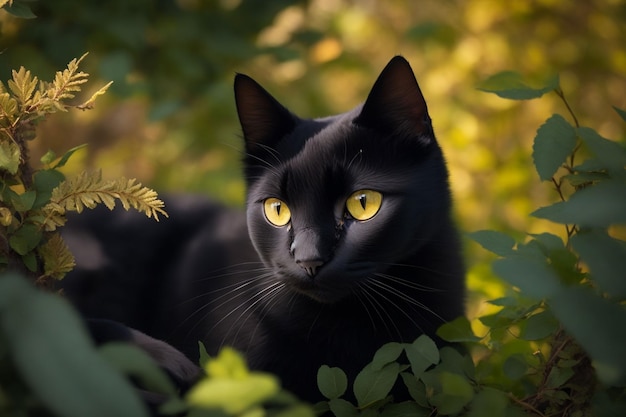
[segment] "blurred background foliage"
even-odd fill
[[[549,184],[541,184],[531,162],[531,148],[536,129],[554,112],[567,113],[556,94],[530,102],[512,102],[476,90],[478,83],[496,72],[513,69],[537,81],[558,72],[564,92],[583,125],[593,126],[605,137],[624,141],[622,122],[610,105],[626,109],[626,2],[619,0],[590,0],[575,3],[565,0],[457,0],[435,1],[393,0],[263,0],[111,0],[104,2],[59,0],[28,3],[38,18],[23,20],[0,11],[0,78],[8,80],[12,70],[24,65],[42,79],[51,79],[55,70],[88,51],[83,69],[90,73],[93,91],[112,79],[114,83],[107,95],[99,100],[95,111],[57,115],[41,125],[33,160],[50,149],[60,154],[72,146],[89,143],[66,169],[72,175],[88,167],[102,167],[106,177],[128,176],[163,192],[201,192],[232,205],[243,205],[245,191],[239,161],[242,148],[232,92],[234,72],[249,73],[291,110],[302,116],[321,116],[345,111],[363,101],[380,70],[393,55],[403,54],[411,63],[428,103],[438,137],[447,155],[458,218],[463,230],[496,229],[524,238],[523,232],[565,232],[528,214],[536,208],[558,199]],[[470,317],[485,313],[488,307],[479,300],[500,296],[505,290],[490,273],[489,256],[474,244],[466,245],[471,290]]]

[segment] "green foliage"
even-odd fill
[[[503,73],[489,79],[480,88],[510,99],[537,98],[553,90],[564,101],[575,124],[571,125],[562,115],[552,115],[537,131],[533,148],[533,159],[540,179],[553,184],[561,201],[535,211],[532,215],[565,225],[566,240],[551,233],[530,234],[524,243],[500,232],[485,230],[471,233],[469,237],[501,258],[493,262],[493,271],[510,285],[509,295],[490,301],[499,311],[478,318],[489,331],[481,337],[475,335],[470,322],[464,317],[443,325],[437,335],[448,342],[466,343],[469,351],[464,353],[450,347],[437,348],[431,339],[423,335],[411,344],[392,343],[382,347],[352,382],[340,368],[321,367],[318,374],[318,387],[328,400],[316,407],[340,417],[363,415],[394,416],[398,415],[425,416],[441,415],[472,416],[570,415],[574,416],[617,415],[626,409],[626,328],[619,323],[626,323],[625,295],[626,243],[613,236],[614,226],[626,224],[626,150],[623,145],[604,138],[590,128],[580,127],[554,76],[545,86],[529,87],[519,74]],[[394,403],[390,393],[394,384],[404,384],[414,402]],[[356,404],[346,400],[350,382]],[[588,156],[576,163],[576,155],[584,152]]]
[[[30,164],[27,142],[35,138],[37,124],[53,113],[73,107],[84,110],[92,108],[96,98],[105,93],[110,83],[101,88],[82,104],[71,106],[66,101],[74,99],[88,79],[88,74],[79,70],[79,65],[86,55],[72,60],[65,70],[57,72],[52,83],[41,81],[24,67],[12,72],[12,78],[7,83],[8,88],[0,81],[0,229],[2,239],[0,247],[0,271],[11,270],[27,271],[43,286],[48,279],[60,279],[74,267],[74,260],[56,229],[65,223],[65,216],[68,211],[80,212],[85,208],[92,208],[101,203],[112,209],[117,199],[125,209],[134,208],[158,220],[158,215],[165,215],[163,204],[153,190],[142,186],[133,179],[129,180],[122,178],[111,181],[103,181],[100,172],[90,173],[86,172],[68,181],[60,170],[79,147],[72,148],[59,158],[51,150],[41,158],[42,168],[34,172]]]

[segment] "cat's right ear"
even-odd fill
[[[236,74],[234,84],[235,98],[238,115],[246,144],[246,151],[254,153],[265,147],[273,148],[281,139],[295,128],[298,118],[281,105],[277,100],[255,81],[247,75],[241,74]]]

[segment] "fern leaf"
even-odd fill
[[[75,267],[75,259],[63,240],[59,233],[55,233],[49,238],[47,242],[38,249],[38,253],[43,261],[44,273],[44,277],[51,277],[57,279],[61,279]]]
[[[158,221],[160,215],[167,217],[167,213],[163,210],[164,204],[158,197],[156,192],[143,186],[134,179],[129,180],[122,178],[111,181],[102,180],[100,171],[90,173],[85,172],[74,178],[63,182],[53,190],[50,202],[44,209],[48,217],[52,218],[53,214],[63,215],[68,211],[82,212],[86,208],[92,208],[101,203],[110,209],[114,208],[116,199],[120,201],[124,209],[128,210],[133,208]]]
[[[85,102],[77,106],[78,109],[85,110],[92,109],[97,98],[98,97],[106,93],[106,92],[110,86],[113,82],[114,81],[111,81],[97,91]]]
[[[10,96],[10,94],[6,92],[0,92],[0,127],[8,127],[14,123],[17,113],[17,108],[18,106],[16,100]]]
[[[48,91],[48,97],[57,102],[61,100],[74,98],[74,93],[80,91],[80,85],[86,82],[89,75],[83,71],[78,72],[78,67],[81,61],[86,57],[87,53],[86,53],[78,59],[73,59],[64,71],[57,71],[51,87]]]
[[[8,81],[8,87],[24,108],[31,104],[31,98],[38,83],[38,79],[36,76],[32,76],[30,71],[25,69],[24,67],[20,67],[19,71],[12,70],[13,79]]]

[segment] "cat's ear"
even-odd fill
[[[297,118],[291,113],[253,79],[243,74],[237,74],[234,83],[235,97],[237,110],[248,152],[253,152],[265,147],[273,148],[280,139],[293,130],[296,124]]]
[[[428,143],[434,140],[431,122],[428,112],[426,103],[412,70],[406,59],[400,56],[395,56],[387,65],[380,74],[368,96],[359,115],[353,122],[359,125],[376,129],[383,132],[419,137],[420,142]]]

